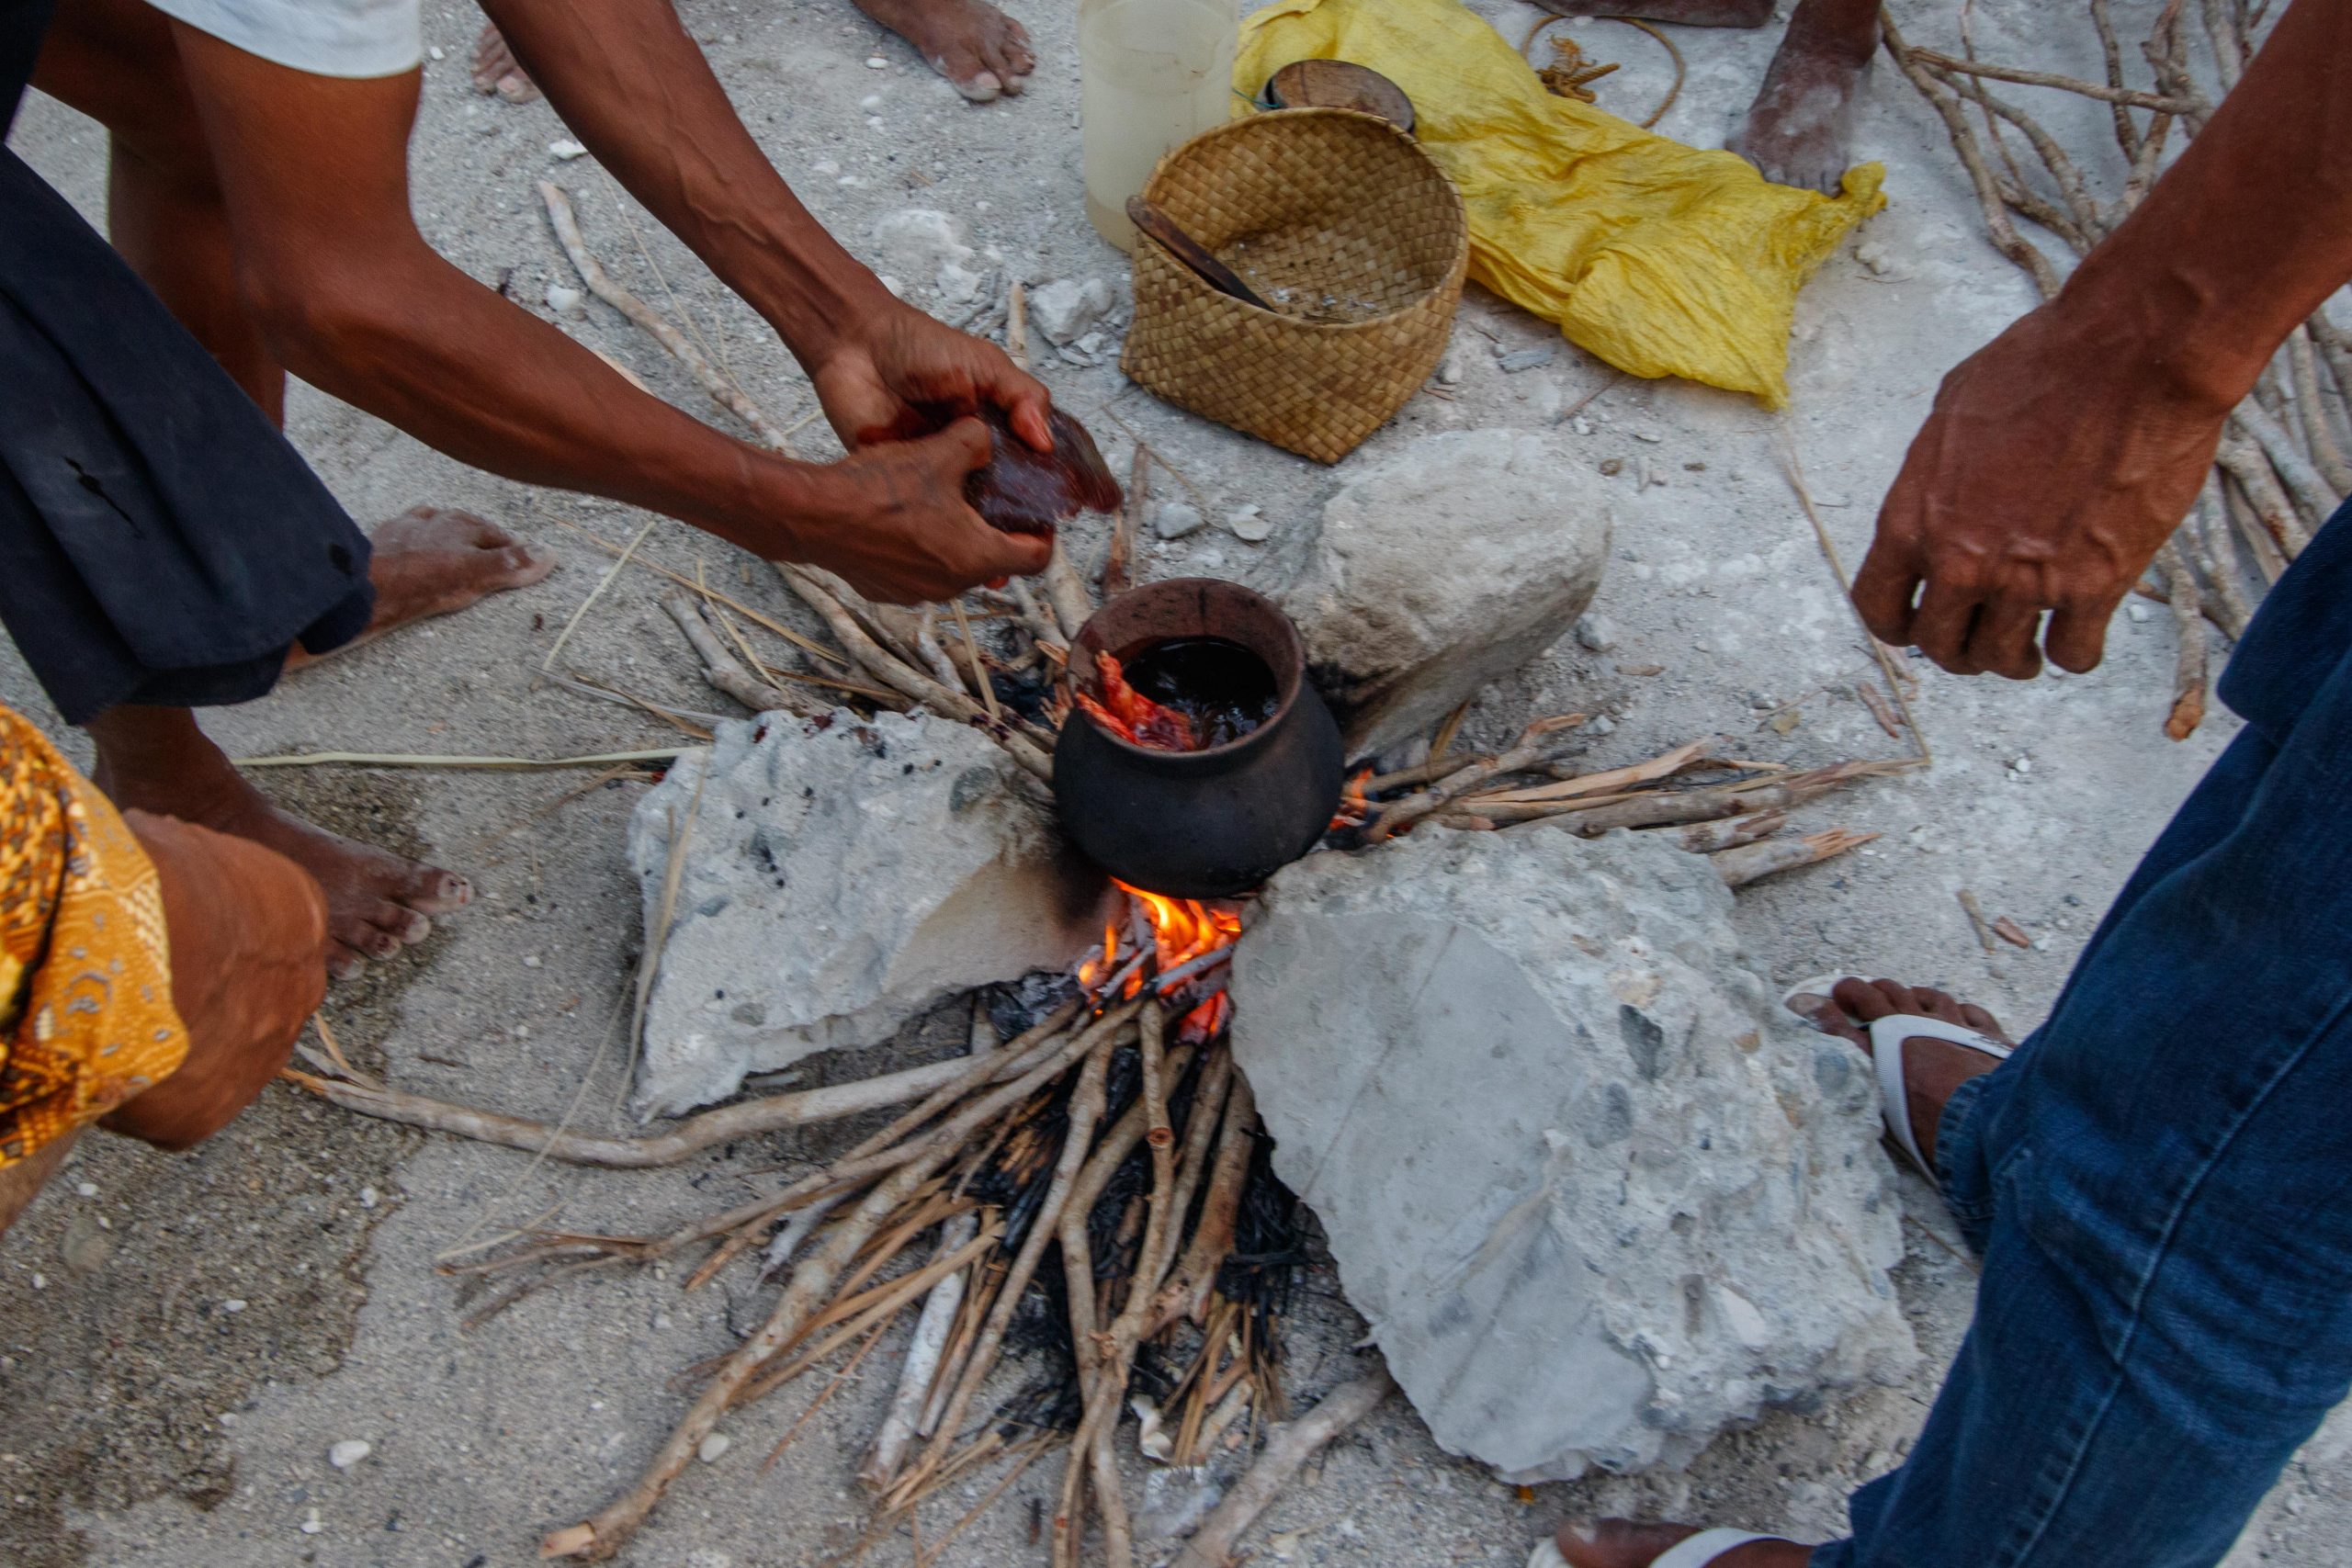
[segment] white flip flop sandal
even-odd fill
[[[1685,1539],[1652,1561],[1649,1568],[1705,1568],[1738,1547],[1758,1542],[1798,1543],[1780,1536],[1720,1528],[1708,1529]],[[1528,1561],[1527,1568],[1568,1568],[1554,1540],[1547,1537],[1535,1547]]]
[[[1928,1038],[1956,1043],[1998,1059],[2007,1059],[2014,1048],[1965,1026],[1921,1015],[1894,1014],[1874,1021],[1869,1027],[1886,1128],[1900,1148],[1931,1181],[1936,1175],[1922,1152],[1912,1129],[1907,1101],[1904,1056],[1905,1042],[1910,1038]]]

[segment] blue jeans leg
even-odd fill
[[[2011,1061],[1955,1098],[1938,1131],[1948,1194],[1985,1260],[1975,1319],[1907,1463],[1854,1496],[1854,1537],[1816,1550],[1814,1568],[2206,1568],[2221,1559],[2293,1450],[2352,1386],[2352,653],[2344,652],[2349,596],[2335,598],[2330,637],[2309,636],[2291,691],[2224,683],[2224,695],[2253,721],[2199,786],[2119,898],[2046,1023]],[[2282,671],[2278,639],[2256,628],[2241,652]],[[2273,594],[2302,615],[2314,605],[2289,579]]]

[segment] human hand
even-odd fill
[[[812,527],[802,534],[799,558],[839,574],[867,599],[901,604],[944,602],[974,585],[1043,571],[1052,547],[1048,537],[1004,533],[989,525],[967,501],[966,478],[989,462],[993,437],[980,420],[967,417],[920,439],[883,441],[862,448],[820,473],[822,495]]]
[[[842,444],[854,451],[878,442],[903,439],[928,432],[935,422],[918,405],[944,406],[957,413],[969,413],[985,405],[1004,409],[1017,435],[1041,453],[1053,448],[1047,422],[1051,400],[1043,384],[1017,368],[1003,352],[989,342],[955,330],[910,307],[898,306],[848,334],[811,372],[813,386]]]
[[[290,860],[259,844],[173,818],[130,809],[123,818],[154,863],[161,883],[171,955],[173,1003],[189,1034],[189,1052],[177,1071],[102,1119],[102,1126],[174,1150],[192,1146],[233,1119],[282,1068],[301,1029],[322,998],[326,982],[326,906],[317,881]]]
[[[1948,375],[1883,507],[1873,544],[1854,584],[1854,600],[1873,635],[1894,646],[1916,646],[1946,670],[2027,680],[2040,673],[2043,650],[2061,668],[2079,672],[2097,667],[2111,615],[2192,504],[2212,460],[2229,405],[2168,377],[2162,355],[2135,354],[2115,331],[2062,299],[2024,317]]]

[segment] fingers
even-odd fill
[[[2070,672],[2082,673],[2096,668],[2103,659],[2105,635],[2120,595],[2088,605],[2063,605],[2051,617],[2043,642],[2050,660]]]
[[[1949,579],[1929,577],[1918,606],[1911,616],[1910,641],[1939,666],[1956,674],[1979,673],[1979,667],[1969,660],[1966,650],[1979,608],[1978,595],[1973,590],[1954,585]]]
[[[1051,558],[1051,539],[1046,536],[1029,535],[998,534],[998,537],[1003,541],[1002,562],[990,581],[1000,583],[1012,576],[1027,577],[1038,575],[1045,570]]]
[[[1880,641],[1897,648],[1911,646],[1915,640],[1912,626],[1915,600],[1923,580],[1915,554],[1907,543],[1890,540],[1883,519],[1879,534],[1854,581],[1851,597],[1870,630]]]
[[[2038,604],[2004,602],[1984,605],[1977,615],[1965,649],[1965,658],[1977,669],[2018,681],[2034,679],[2041,670],[2041,655],[2035,644],[2043,609]]]
[[[956,478],[985,467],[997,447],[997,441],[978,419],[973,419],[968,414],[924,442],[955,467]]]

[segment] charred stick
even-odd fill
[[[2200,9],[2224,93],[2235,88],[2245,64],[2245,39],[2237,25],[2234,9],[2226,0],[2201,0]]]
[[[1939,71],[1947,86],[1975,102],[1986,116],[1986,132],[2007,158],[2007,149],[1994,118],[2008,122],[2024,134],[2058,186],[2067,206],[2063,211],[2034,195],[2025,186],[2023,175],[2011,165],[2019,197],[2029,203],[2031,209],[2013,198],[2012,205],[2066,239],[2078,254],[2085,254],[2103,235],[2105,224],[2098,203],[2089,194],[2078,167],[2053,137],[2030,113],[1993,94],[1973,75]]]
[[[1926,69],[1926,60],[1946,68],[1968,67],[1970,63],[1910,49],[1891,18],[1881,14],[1883,43],[1905,76],[1937,111],[1976,192],[1987,231],[1996,246],[2030,275],[2045,300],[2057,295],[2060,280],[2047,255],[2019,234],[2008,216],[1998,186],[1956,96],[1941,91]]]
[[[1640,763],[1576,776],[1552,784],[1482,794],[1463,802],[1476,810],[1491,804],[1550,803],[1618,792],[1663,780],[1702,761],[1719,738],[1708,737],[1687,744]]]
[[[1246,1078],[1237,1066],[1232,1072],[1218,1145],[1209,1173],[1201,1214],[1181,1262],[1162,1288],[1151,1328],[1155,1334],[1185,1315],[1199,1321],[1215,1285],[1218,1269],[1233,1248],[1239,1207],[1255,1146],[1257,1118],[1253,1094]]]
[[[2248,499],[2244,489],[2225,468],[2217,470],[2225,476],[2220,486],[2226,515],[2252,556],[2265,584],[2275,583],[2286,570],[2287,559]]]
[[[2229,531],[2226,502],[2220,496],[2218,480],[2209,470],[2201,494],[2184,530],[2199,568],[2215,591],[2216,603],[2207,604],[2207,612],[2233,642],[2241,638],[2254,614],[2240,575],[2241,567]]]
[[[1771,809],[1748,816],[1692,824],[1683,829],[1679,838],[1682,848],[1693,853],[1710,853],[1763,840],[1776,834],[1786,823],[1785,812]]]
[[[1124,1038],[1123,1033],[1106,1036],[1101,1047],[1090,1055],[1074,1089],[1068,1112],[1068,1128],[1045,1196],[981,1329],[967,1363],[934,1427],[936,1438],[917,1475],[933,1468],[957,1436],[974,1398],[993,1367],[1014,1313],[1049,1243],[1057,1237],[1069,1211],[1069,1201],[1085,1166],[1096,1122],[1101,1119],[1109,1057]]]
[[[1435,783],[1469,767],[1494,761],[1491,756],[1483,757],[1437,754],[1421,763],[1368,778],[1362,786],[1363,795],[1373,797],[1399,789]]]
[[[791,1213],[784,1225],[778,1228],[763,1254],[760,1280],[764,1283],[788,1266],[819,1226],[850,1194],[845,1190],[818,1200]]]
[[[1709,857],[1726,885],[1736,889],[1769,875],[1833,858],[1883,836],[1835,829],[1792,840],[1771,840],[1714,853]]]
[[[2107,85],[2112,89],[2122,90],[2126,85],[2122,74],[2120,44],[2112,22],[2109,0],[2090,0],[2089,12],[2100,41]],[[2144,144],[2126,105],[2110,101],[2111,120],[2119,146],[2128,163],[2137,160]]]
[[[757,712],[785,711],[802,717],[813,717],[830,711],[831,706],[806,694],[788,692],[753,676],[719,641],[695,604],[682,592],[664,594],[662,606],[678,625],[703,664],[707,684]]]
[[[994,1245],[1001,1228],[993,1223],[952,1252],[935,1257],[931,1263],[905,1276],[838,1299],[803,1326],[797,1338],[778,1348],[771,1360],[799,1350],[801,1345],[825,1330],[842,1325],[839,1331],[797,1355],[786,1365],[764,1370],[738,1392],[732,1403],[744,1405],[763,1398],[851,1341],[882,1326],[916,1298],[971,1263]]]
[[[1020,765],[1041,780],[1051,781],[1052,761],[1042,750],[999,721],[991,721],[984,709],[959,690],[952,690],[888,654],[854,620],[844,607],[805,569],[780,561],[775,568],[792,591],[819,614],[844,648],[883,682],[944,716],[971,724],[998,741]]]
[[[917,1423],[916,1436],[928,1440],[936,1430],[946,1405],[967,1366],[982,1323],[991,1314],[1010,1265],[1001,1258],[990,1261],[979,1271],[972,1289],[967,1291],[956,1330]]]
[[[1306,1415],[1274,1429],[1256,1463],[1198,1529],[1170,1568],[1225,1568],[1243,1534],[1318,1450],[1372,1413],[1396,1387],[1383,1369],[1331,1391]]]
[[[1069,643],[1058,626],[1037,603],[1034,593],[1023,580],[1014,579],[1008,586],[1008,592],[1016,607],[1020,619],[1039,646],[1066,656]]]
[[[1919,67],[2017,84],[2054,88],[2110,104],[2137,107],[2165,114],[2184,115],[2199,106],[2188,100],[2127,88],[2110,87],[2073,77],[1960,59],[1922,48],[1905,48],[1897,39],[1898,60],[1916,62]]]
[[[2233,431],[2222,438],[2216,452],[2217,464],[2237,482],[2261,525],[2286,560],[2290,561],[2297,558],[2310,538],[2295,508],[2280,486],[2267,455],[2255,442]],[[2249,406],[2241,404],[2241,414]]]
[[[1022,1077],[982,1097],[928,1138],[923,1152],[897,1168],[839,1223],[825,1246],[797,1269],[766,1323],[732,1355],[677,1427],[636,1485],[590,1519],[553,1533],[542,1543],[542,1555],[608,1559],[619,1551],[639,1528],[742,1386],[819,1308],[843,1268],[884,1220],[946,1162],[970,1131],[1023,1099],[1125,1024],[1137,1010],[1131,1005],[1114,1011]]]
[[[2352,463],[2347,461],[2324,402],[2318,372],[2316,352],[2307,325],[2299,325],[2288,342],[2290,375],[2313,464],[2331,492],[2339,497],[2352,492]]]
[[[1061,534],[1057,532],[1044,579],[1046,594],[1061,630],[1073,640],[1094,612],[1095,605],[1083,580],[1065,551]]]
[[[1001,721],[1003,716],[992,683],[987,672],[982,653],[978,645],[962,596],[958,595],[952,603],[952,610],[956,621],[967,663],[971,683],[992,721]]]
[[[936,605],[925,604],[913,617],[912,634],[917,650],[929,672],[946,689],[959,693],[966,691],[965,678],[938,640],[936,630]]]
[[[2207,672],[2207,647],[2202,619],[2200,592],[2196,578],[2174,544],[2168,541],[2158,553],[2157,563],[2171,589],[2172,609],[2179,638],[2174,699],[2164,728],[2169,739],[2185,740],[2202,722],[2206,705]]]
[[[778,1095],[697,1113],[664,1134],[642,1138],[603,1137],[389,1089],[378,1089],[288,1069],[285,1076],[301,1087],[345,1109],[380,1119],[460,1135],[572,1163],[616,1168],[648,1168],[675,1164],[712,1146],[761,1133],[839,1120],[921,1097],[962,1082],[973,1066],[966,1058],[952,1059],[860,1081]]]
[[[1148,503],[1150,449],[1139,441],[1135,447],[1125,504],[1114,525],[1101,575],[1102,591],[1106,600],[1123,593],[1132,585],[1132,563],[1141,518]]]
[[[2233,423],[2258,444],[2311,528],[2316,528],[2330,517],[2341,499],[2281,425],[2255,402],[2242,402],[2231,416]]]
[[[978,1086],[1026,1072],[1038,1062],[1067,1048],[1059,1030],[1078,1010],[1075,1002],[1064,1005],[1011,1045],[976,1061],[967,1056],[957,1064],[963,1070],[955,1080],[933,1091],[924,1100],[860,1143],[828,1168],[802,1179],[770,1200],[734,1212],[746,1217],[729,1228],[732,1233],[690,1277],[686,1288],[697,1289],[753,1240],[775,1215],[800,1206],[826,1189],[839,1190],[872,1179],[899,1162],[928,1149],[936,1131],[893,1148],[894,1145]]]
[[[1377,844],[1497,777],[1524,769],[1543,760],[1550,735],[1584,724],[1587,715],[1566,714],[1538,720],[1525,728],[1513,746],[1499,755],[1468,764],[1444,777],[1430,788],[1386,805],[1376,817],[1366,832],[1367,840]]]

